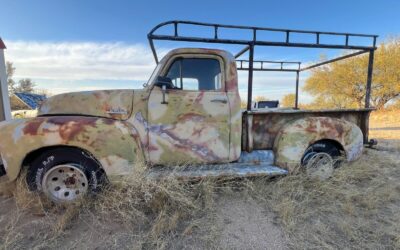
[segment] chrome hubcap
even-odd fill
[[[56,202],[68,202],[73,201],[77,199],[87,193],[88,189],[89,182],[86,176],[81,169],[78,168],[76,164],[65,164],[56,166],[51,169],[47,172],[43,178],[42,183],[43,192],[51,199]]]
[[[322,152],[318,152],[320,153],[315,153],[308,161],[305,167],[306,167],[306,172],[308,176],[322,180],[324,180],[332,176],[334,169],[334,162],[332,158],[329,154]]]

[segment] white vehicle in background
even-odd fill
[[[279,106],[279,101],[277,100],[266,100],[264,101],[260,101],[252,102],[252,105],[253,109],[257,109],[274,108],[278,108]]]
[[[36,117],[38,112],[38,110],[36,109],[32,110],[16,110],[11,112],[13,120],[14,119],[29,118]]]

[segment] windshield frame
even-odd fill
[[[156,77],[156,75],[157,77],[161,68],[161,63],[158,63],[154,70],[149,79],[144,85],[145,88],[152,85]]]

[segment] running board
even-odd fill
[[[175,178],[182,179],[201,179],[207,177],[219,178],[224,177],[231,177],[231,178],[264,176],[268,176],[268,177],[285,175],[288,173],[287,170],[272,165],[266,164],[257,164],[259,165],[244,163],[226,163],[228,164],[207,165],[195,166],[177,167],[173,168],[169,167],[155,167],[151,168],[148,174],[150,178],[158,179],[171,176]]]

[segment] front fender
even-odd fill
[[[345,156],[348,161],[352,161],[358,159],[362,153],[363,145],[363,135],[359,127],[352,123],[338,119],[326,117],[307,117],[309,118],[299,119],[292,122],[283,127],[279,132],[274,143],[274,150],[276,153],[276,164],[291,171],[300,165],[304,153],[309,146],[318,141],[326,139],[338,142],[343,148],[345,152]]]
[[[83,149],[91,153],[101,164],[107,175],[117,175],[129,173],[132,169],[134,163],[138,161],[143,161],[143,152],[140,143],[138,143],[138,136],[136,130],[124,122],[105,118],[77,116],[56,116],[52,117],[38,117],[31,119],[23,119],[0,123],[0,150],[2,159],[9,179],[12,180],[16,179],[19,174],[24,159],[29,153],[44,147],[59,146],[71,146]]]

